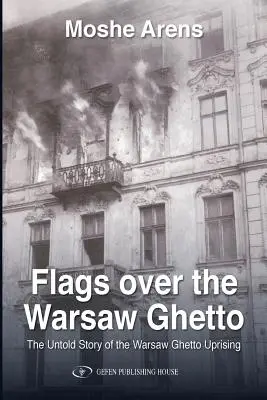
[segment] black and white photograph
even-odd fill
[[[2,373],[4,400],[28,399],[147,400],[266,399],[267,393],[267,0],[3,0],[2,217]]]

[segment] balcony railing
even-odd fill
[[[123,164],[115,157],[108,157],[103,160],[80,164],[64,168],[56,169],[54,173],[53,193],[56,194],[76,189],[85,188],[95,188],[100,187],[104,188],[109,185],[122,186],[123,182]]]

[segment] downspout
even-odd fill
[[[248,318],[247,318],[249,329],[249,342],[251,342],[251,357],[252,385],[257,388],[258,384],[258,375],[257,354],[256,335],[255,331],[254,310],[253,283],[250,248],[249,227],[248,216],[247,193],[245,170],[242,167],[244,163],[244,151],[242,143],[243,139],[242,131],[242,119],[240,95],[240,87],[239,54],[236,19],[234,9],[231,10],[232,18],[234,53],[235,76],[236,86],[236,106],[238,115],[237,116],[238,139],[239,153],[239,166],[241,166],[240,172],[241,182],[242,204],[244,221],[245,237],[245,245],[248,286]]]

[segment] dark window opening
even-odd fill
[[[100,351],[84,349],[86,350],[80,350],[80,365],[84,365],[89,366],[95,371],[103,368],[103,345]],[[96,328],[89,332],[81,329],[80,339],[90,342],[98,342],[103,343],[103,331]],[[103,375],[94,373],[86,379],[80,379],[82,385],[101,385],[103,382]]]
[[[37,328],[33,331],[30,331],[26,326],[25,333],[25,360],[26,358],[25,367],[25,372],[26,388],[41,387],[44,383],[44,360],[45,350],[35,349],[30,349],[29,344],[27,340],[34,340],[39,342],[41,341],[45,342],[45,332]]]
[[[240,351],[235,351],[234,349],[224,350],[215,350],[213,353],[213,362],[214,384],[217,386],[227,386],[242,387],[244,383],[243,364],[242,348],[241,343],[242,339],[240,330],[238,331],[233,331],[228,328],[224,331],[214,330],[216,331],[210,331],[210,339],[214,341],[224,340],[236,343],[236,345],[240,345]],[[238,322],[233,321],[234,324]]]
[[[83,240],[84,249],[86,253],[89,258],[91,265],[99,265],[104,263],[104,238],[97,238],[93,239]]]
[[[82,230],[83,252],[83,266],[96,265],[104,264],[104,213],[102,212],[100,213],[87,215],[82,217]]]
[[[31,225],[31,236],[32,258],[32,267],[36,269],[44,269],[49,266],[50,250],[50,221],[46,221],[44,222]]]
[[[44,269],[48,267],[49,266],[49,262],[50,244],[48,243],[46,244],[44,244],[32,245],[33,257],[33,268],[38,269]]]
[[[199,58],[207,58],[215,55],[220,53],[224,51],[224,43],[223,22],[223,18],[222,13],[216,13],[216,14],[202,18],[197,21],[199,23],[203,26],[204,30],[204,36],[200,39],[199,54]]]

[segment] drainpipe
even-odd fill
[[[249,228],[248,217],[247,192],[245,171],[242,167],[240,171],[241,182],[242,204],[244,221],[245,235],[245,241],[246,261],[248,285],[248,318],[247,318],[249,330],[249,340],[251,343],[251,360],[250,369],[252,373],[252,383],[254,387],[258,387],[258,374],[257,355],[256,336],[255,332],[254,309],[253,284],[252,270],[250,248]],[[239,164],[241,168],[244,163],[244,151],[242,143],[243,139],[242,131],[242,119],[240,95],[239,56],[237,33],[237,27],[235,15],[235,10],[231,9],[232,16],[232,20],[234,48],[235,79],[236,83],[236,93],[237,121],[238,134],[239,156]]]

